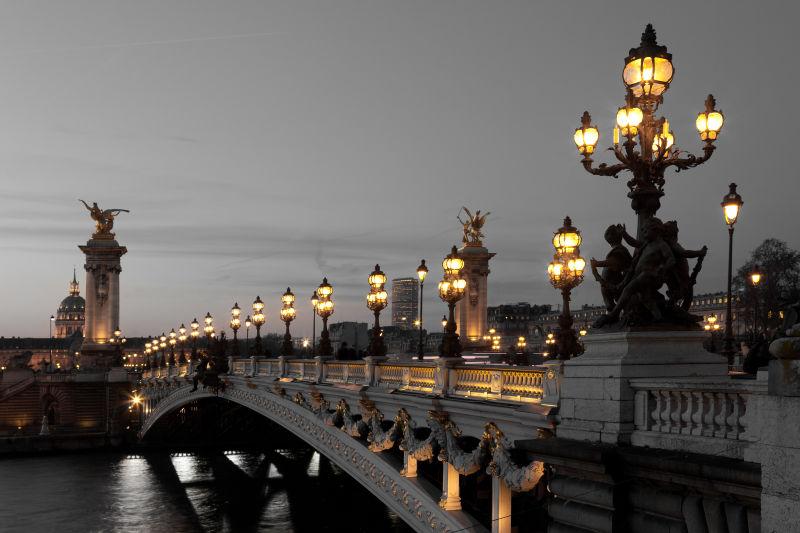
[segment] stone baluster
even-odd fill
[[[652,431],[661,431],[661,422],[660,415],[662,400],[661,396],[659,391],[652,391],[651,393],[654,401],[653,402],[652,410],[650,414],[652,421]]]
[[[727,431],[727,420],[729,408],[725,392],[719,392],[715,394],[717,408],[715,417],[714,418],[715,427],[714,436],[718,437],[725,438]]]
[[[251,376],[254,377],[258,375],[258,366],[259,362],[257,357],[255,356],[251,356],[250,358],[251,372]]]
[[[681,423],[684,406],[682,395],[680,391],[671,391],[670,396],[672,405],[672,409],[670,413],[670,432],[675,433],[681,433]]]
[[[670,432],[671,423],[671,419],[670,414],[673,407],[669,391],[659,391],[659,393],[662,397],[662,409],[660,413],[659,412],[661,423],[661,431],[666,433]]]
[[[459,472],[449,463],[445,462],[443,465],[442,495],[439,504],[444,510],[451,511],[457,511],[462,509],[461,505],[459,479]]]
[[[736,393],[730,393],[726,395],[728,400],[726,402],[729,407],[728,414],[726,421],[728,436],[728,438],[737,439],[739,435],[739,422],[740,410],[739,395]]]
[[[714,436],[714,430],[715,402],[714,393],[710,392],[703,392],[704,404],[703,424],[702,433],[703,436]]]
[[[511,491],[505,482],[497,476],[492,476],[492,500],[491,533],[511,533]]]

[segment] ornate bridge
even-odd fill
[[[450,360],[410,363],[369,357],[361,361],[333,361],[318,357],[314,359],[281,359],[229,359],[230,371],[218,396],[247,407],[275,422],[307,442],[362,484],[418,531],[480,531],[485,528],[461,509],[459,478],[483,470],[492,475],[492,531],[508,532],[511,525],[511,491],[522,492],[533,489],[544,473],[544,465],[536,460],[520,467],[510,460],[512,442],[551,434],[553,423],[550,412],[557,401],[555,374],[544,367],[476,366]],[[141,391],[143,422],[140,434],[144,438],[159,418],[193,401],[216,396],[211,390],[192,390],[191,365],[154,369],[143,374]],[[439,461],[443,462],[442,490],[417,476],[417,461]],[[403,464],[383,452],[397,445],[403,452]],[[476,447],[461,448],[465,441],[477,443]]]

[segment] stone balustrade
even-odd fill
[[[744,450],[750,442],[757,440],[757,436],[748,433],[749,412],[753,395],[766,393],[766,383],[753,380],[707,380],[687,378],[679,381],[671,380],[631,380],[631,386],[634,390],[634,430],[631,440],[636,445],[742,458]]]
[[[312,359],[272,358],[250,358],[230,359],[230,374],[247,377],[267,377],[314,383],[357,385],[410,392],[435,393],[456,397],[507,401],[517,403],[541,403],[546,372],[543,367],[513,367],[501,365],[467,365],[457,361],[450,361],[445,365],[438,365],[434,362],[412,362],[374,358],[352,361],[343,361],[320,357]],[[194,371],[192,364],[145,370],[142,379],[178,377],[190,377]]]

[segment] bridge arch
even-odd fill
[[[307,409],[293,402],[289,397],[258,390],[236,387],[229,387],[217,396],[244,406],[278,424],[317,450],[366,488],[417,531],[456,531],[466,529],[470,531],[485,531],[484,527],[463,511],[446,511],[440,507],[438,502],[418,479],[404,477],[381,453],[373,453],[362,443],[338,428],[326,425],[322,419]],[[160,419],[169,413],[195,400],[216,397],[211,392],[202,390],[193,391],[187,385],[159,392],[160,400],[149,413],[139,433],[143,438]]]

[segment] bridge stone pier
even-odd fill
[[[548,531],[558,533],[618,532],[771,533],[800,531],[798,419],[800,340],[788,342],[796,354],[776,362],[753,379],[728,374],[723,360],[698,350],[702,335],[684,332],[671,337],[664,333],[632,334],[609,333],[586,336],[586,354],[565,363],[552,361],[541,367],[466,364],[463,360],[411,362],[371,357],[361,361],[249,357],[229,360],[230,371],[218,396],[245,406],[278,423],[339,465],[418,531],[482,531],[485,526],[461,507],[460,481],[481,471],[492,477],[490,531],[510,532],[514,520],[527,510],[512,507],[512,496],[532,490],[547,500]],[[166,414],[196,400],[215,396],[212,390],[191,391],[192,365],[150,370],[142,376],[142,438]],[[442,483],[435,486],[416,474],[420,461],[442,462]],[[396,447],[403,451],[403,461],[387,451]]]

